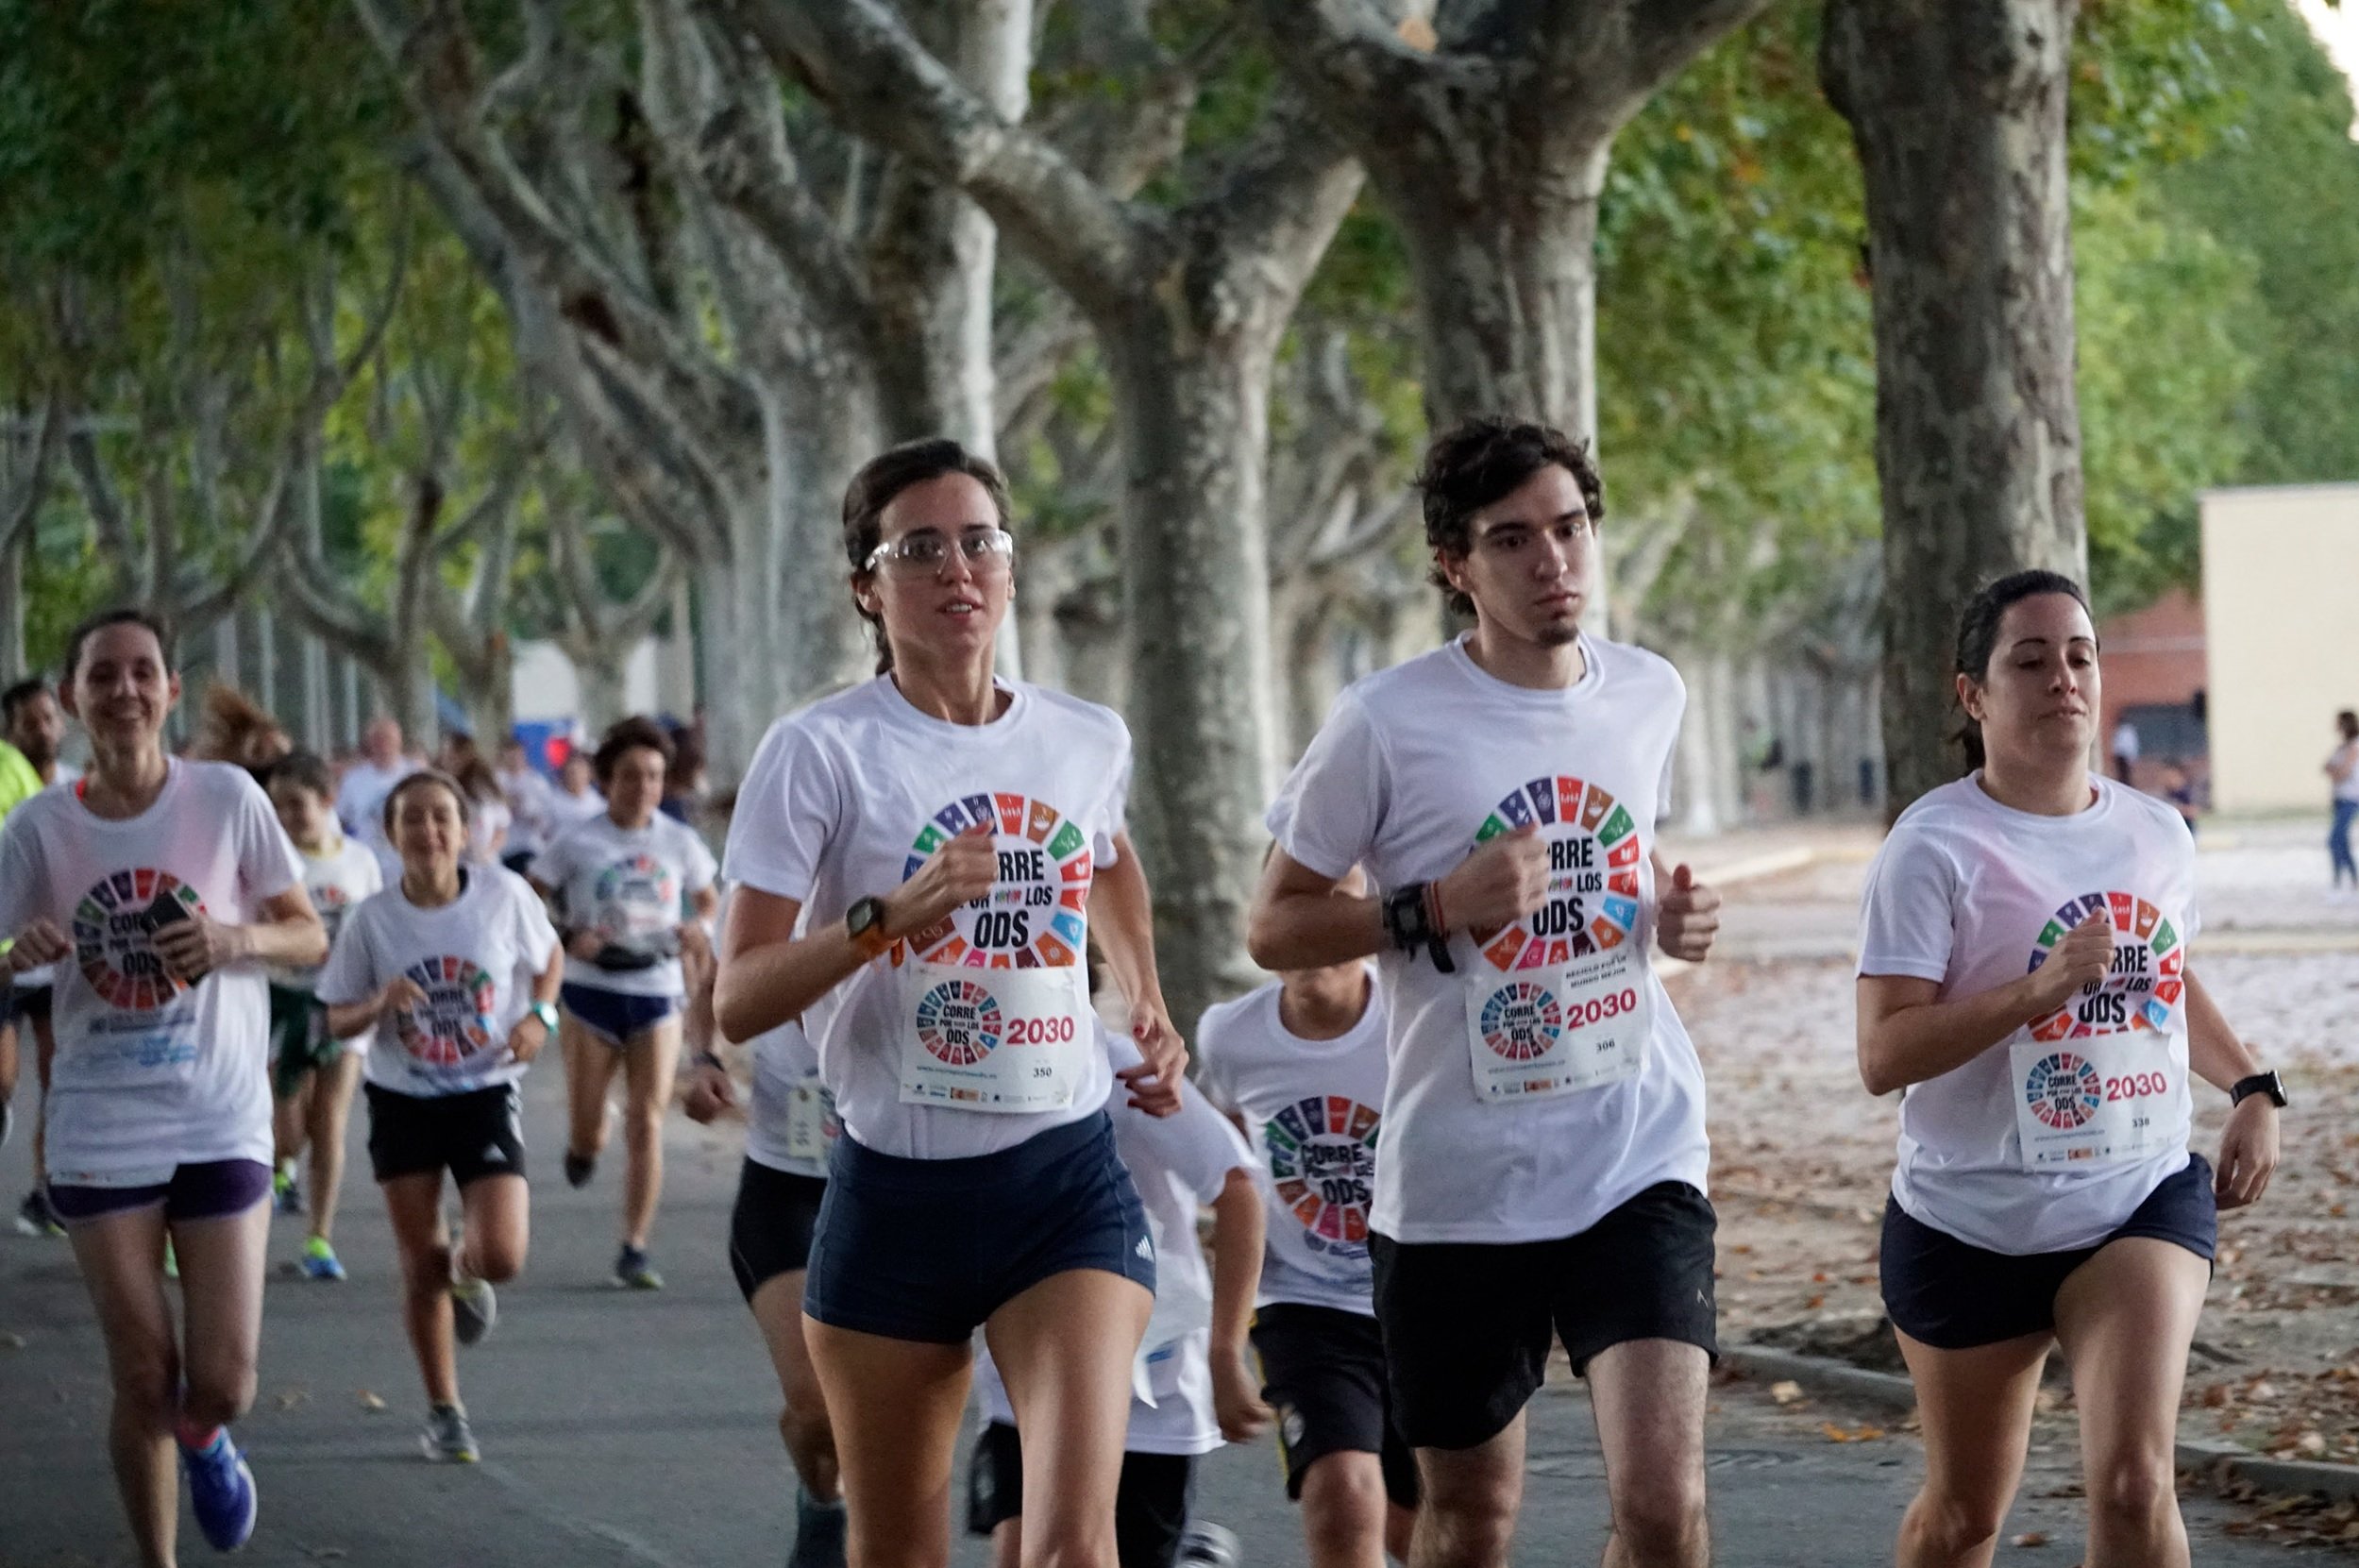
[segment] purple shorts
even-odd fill
[[[121,1188],[51,1184],[49,1200],[58,1218],[69,1227],[137,1209],[160,1206],[167,1222],[189,1222],[223,1218],[244,1213],[267,1195],[271,1188],[272,1169],[264,1162],[235,1159],[179,1165],[166,1183]]]

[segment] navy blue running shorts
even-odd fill
[[[2162,1182],[2123,1224],[2094,1246],[2017,1256],[1979,1248],[1914,1219],[1888,1197],[1882,1230],[1880,1278],[1887,1313],[1896,1328],[1915,1340],[1938,1349],[1968,1349],[2054,1329],[2054,1300],[2067,1276],[2111,1241],[2139,1237],[2175,1243],[2209,1261],[2216,1256],[2217,1222],[2213,1169],[2202,1155],[2194,1155],[2185,1168]]]
[[[1154,1246],[1139,1196],[1115,1149],[1110,1120],[1102,1112],[990,1155],[951,1159],[912,1159],[879,1154],[846,1135],[835,1139],[806,1277],[804,1311],[831,1326],[914,1341],[962,1345],[999,1307],[1048,1277],[1076,1270],[1109,1271],[1154,1290]]]

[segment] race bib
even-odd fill
[[[2177,1141],[2178,1098],[2186,1086],[2183,1054],[2184,946],[2176,924],[2160,907],[2132,892],[2115,890],[2084,894],[2066,901],[2047,921],[2028,960],[2027,973],[2041,967],[2065,934],[2099,914],[2115,928],[2108,974],[2077,991],[2060,1009],[2032,1022],[2024,1037],[2009,1047],[2022,1166],[2030,1171],[2132,1163],[2162,1152]]]
[[[786,1154],[792,1158],[824,1163],[841,1129],[833,1094],[815,1077],[793,1086],[788,1091],[786,1127]]]
[[[1653,1001],[1648,963],[1639,933],[1643,844],[1631,814],[1601,787],[1559,775],[1532,781],[1505,798],[1476,834],[1477,844],[1520,826],[1538,825],[1549,852],[1547,899],[1531,915],[1498,932],[1475,935],[1481,956],[1466,976],[1463,994],[1470,1061],[1477,1100],[1495,1105],[1581,1091],[1629,1078],[1642,1069],[1650,1036]]]
[[[2010,1047],[2022,1165],[2028,1171],[2049,1171],[2071,1166],[2099,1167],[2133,1163],[2165,1151],[2176,1142],[2176,1099],[2183,1086],[2184,1070],[2165,1036],[2122,1033],[2063,1044],[2021,1039]]]
[[[1070,1104],[1096,1045],[1078,965],[1025,969],[995,969],[912,961],[898,970],[902,1021],[899,1100],[905,1104],[936,1104],[992,1113],[1030,1113],[1066,1109]]]

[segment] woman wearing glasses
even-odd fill
[[[1116,1077],[1095,1039],[1083,955],[1093,937],[1126,1000],[1144,1061],[1120,1074],[1133,1102],[1159,1115],[1176,1109],[1185,1052],[1162,1000],[1152,946],[1150,895],[1124,828],[1132,745],[1119,716],[1056,692],[994,680],[993,647],[1014,592],[1007,492],[998,470],[950,440],[926,440],[887,450],[854,476],[843,508],[853,599],[879,637],[880,676],[779,721],[766,738],[743,789],[725,857],[733,896],[716,999],[722,1033],[744,1040],[801,1016],[841,1119],[802,1304],[811,1353],[835,1429],[853,1562],[948,1564],[949,1491],[976,1327],[983,1326],[1024,1433],[1028,1560],[1110,1563],[1133,1359],[1151,1310],[1155,1256],[1138,1197],[1115,1153],[1105,1105]]]

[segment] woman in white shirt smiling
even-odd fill
[[[272,1148],[264,964],[311,964],[324,956],[327,938],[303,887],[302,868],[261,789],[242,767],[167,757],[161,727],[181,694],[162,623],[140,610],[113,610],[70,635],[62,697],[92,740],[92,770],[72,788],[52,788],[17,808],[0,834],[0,933],[15,938],[7,960],[15,972],[56,961],[56,1050],[46,1101],[49,1197],[67,1228],[105,1338],[114,1391],[109,1446],[143,1565],[173,1564],[178,1504],[171,1454],[177,1438],[201,1530],[216,1549],[233,1550],[251,1535],[258,1503],[253,1477],[227,1427],[253,1400],[261,1311]],[[185,1330],[176,1331],[160,1268],[168,1239],[178,1256]]]
[[[2278,1077],[2260,1072],[2185,961],[2198,922],[2192,841],[2169,806],[2089,770],[2101,694],[2098,641],[2080,587],[2052,572],[2023,572],[1990,584],[1963,611],[1955,668],[1972,772],[1911,804],[1881,851],[1866,888],[1858,988],[1858,1052],[1863,1082],[1876,1094],[1901,1088],[1899,1155],[1880,1248],[1884,1297],[1918,1392],[1929,1474],[1902,1524],[1897,1560],[1906,1568],[1988,1563],[2020,1476],[2044,1364],[2054,1343],[2068,1357],[2081,1414],[2093,1568],[2175,1568],[2190,1560],[2173,1491],[2175,1419],[2216,1242],[2216,1211],[2258,1199],[2278,1159]],[[2216,1170],[2188,1150],[2191,1072],[2235,1098]]]

